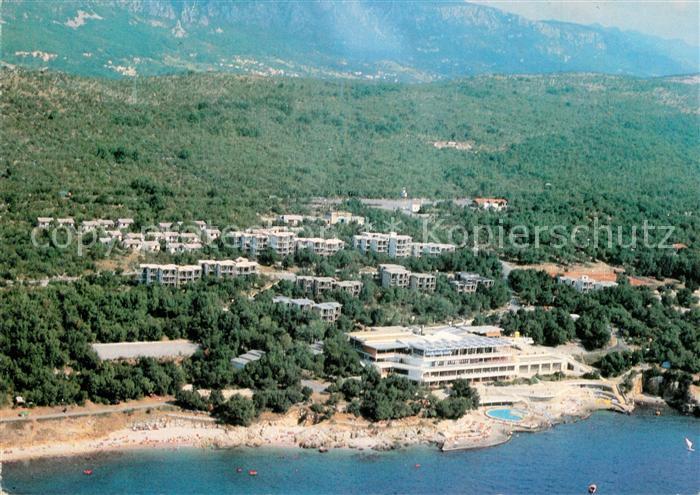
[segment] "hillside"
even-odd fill
[[[595,75],[486,77],[426,85],[401,85],[242,77],[218,74],[177,76],[116,81],[78,78],[61,74],[3,70],[1,74],[3,139],[0,150],[0,192],[2,196],[4,275],[72,269],[28,247],[29,233],[38,215],[70,215],[79,219],[100,216],[135,216],[143,220],[203,218],[221,224],[250,225],[257,213],[283,208],[298,209],[299,199],[315,196],[397,196],[403,186],[413,195],[442,198],[482,195],[504,196],[511,200],[510,222],[545,222],[571,225],[598,217],[624,225],[644,220],[678,226],[673,240],[697,247],[700,182],[697,85],[667,80],[641,80]],[[450,139],[469,142],[472,150],[437,149],[432,142]]]
[[[550,21],[535,22],[482,5],[446,2],[408,2],[363,0],[350,2],[306,1],[272,2],[237,2],[156,0],[145,2],[136,0],[41,2],[18,0],[1,3],[4,62],[37,68],[46,67],[83,75],[117,76],[152,75],[190,70],[312,77],[335,77],[397,81],[426,81],[487,73],[546,73],[575,71],[654,76],[699,72],[697,49],[679,41],[671,41],[615,29]]]

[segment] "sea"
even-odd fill
[[[517,434],[506,444],[486,449],[443,453],[434,447],[425,446],[382,452],[337,449],[322,453],[312,450],[268,448],[202,449],[189,448],[123,451],[76,457],[56,458],[4,464],[2,489],[11,494],[71,495],[92,494],[363,494],[587,494],[590,484],[596,484],[598,494],[700,494],[700,449],[690,453],[685,443],[686,436],[700,448],[700,419],[671,415],[634,414],[630,416],[600,411],[586,420],[560,425],[543,432]],[[83,474],[84,469],[92,469],[92,475]]]

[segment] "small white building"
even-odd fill
[[[118,218],[116,224],[117,229],[123,230],[127,230],[131,228],[134,223],[134,219],[132,218]]]
[[[40,228],[45,229],[49,227],[53,221],[53,217],[38,217],[37,220],[37,226]]]

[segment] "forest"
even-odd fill
[[[476,323],[499,322],[507,333],[521,332],[540,344],[555,346],[577,339],[588,349],[605,348],[613,332],[638,350],[608,355],[597,364],[602,373],[614,377],[640,361],[668,365],[683,376],[700,371],[700,314],[692,293],[700,286],[700,144],[697,139],[698,95],[695,86],[664,79],[644,80],[600,75],[488,76],[422,85],[408,85],[198,74],[112,81],[6,68],[0,69],[2,139],[0,143],[0,324],[0,399],[6,402],[18,394],[33,404],[114,403],[154,394],[177,394],[180,404],[212,411],[226,422],[246,424],[262,410],[283,411],[309,397],[300,380],[312,376],[333,381],[332,401],[347,400],[350,411],[374,420],[417,414],[457,418],[479,401],[460,385],[442,402],[398,377],[381,378],[365,372],[342,334],[358,325],[427,324],[474,317]],[[37,216],[72,217],[76,219],[134,217],[137,229],[155,222],[202,219],[216,225],[246,227],[258,224],[260,214],[309,213],[308,202],[315,196],[343,198],[343,207],[363,215],[381,230],[399,218],[402,232],[421,239],[421,220],[365,208],[358,197],[397,197],[405,186],[410,196],[443,200],[479,196],[507,197],[510,206],[503,212],[488,212],[444,202],[422,209],[439,226],[434,235],[444,241],[468,243],[452,255],[399,261],[414,271],[474,271],[497,280],[493,288],[458,295],[441,273],[435,294],[381,288],[368,277],[357,299],[339,291],[323,296],[343,303],[343,315],[334,326],[272,304],[272,294],[301,295],[290,283],[262,292],[263,280],[205,281],[180,289],[135,285],[122,271],[141,261],[195,261],[199,257],[231,257],[241,254],[217,242],[196,255],[140,257],[75,240],[68,248],[58,248],[46,232],[34,232]],[[677,279],[685,288],[666,284],[658,291],[630,286],[622,277],[618,287],[581,295],[540,272],[515,270],[503,281],[499,259],[521,262],[602,260],[624,267],[627,273]],[[599,222],[624,229],[617,243],[558,246],[550,234],[525,247],[489,244],[472,251],[467,239],[449,237],[451,226],[466,231],[481,225],[512,232],[519,226],[595,227]],[[90,343],[188,337],[202,348],[181,364],[144,359],[129,363],[99,361]],[[266,251],[259,262],[299,267],[301,273],[352,277],[388,258],[345,250],[325,260],[302,252],[282,260]],[[237,397],[224,401],[218,392],[205,401],[179,391],[182,383],[218,390],[228,387],[252,388],[253,399]],[[631,246],[632,227],[645,223],[671,228],[668,239],[660,229],[652,231],[649,241],[679,244],[677,248]],[[265,357],[239,374],[233,371],[229,359],[252,348],[266,351]],[[536,308],[496,318],[490,312],[508,303],[512,290],[522,303]],[[79,276],[76,282],[50,282],[46,288],[23,282],[59,275]],[[432,144],[443,139],[469,143],[468,150],[439,149]],[[348,242],[359,227],[343,226],[329,232]],[[324,342],[324,354],[312,353],[309,344]],[[319,405],[314,413],[323,416],[330,412]]]
[[[6,280],[97,271],[106,254],[100,245],[83,250],[31,245],[31,233],[38,216],[71,216],[77,219],[134,217],[138,227],[157,221],[203,219],[217,225],[245,227],[257,223],[257,214],[305,211],[305,202],[313,197],[397,197],[404,186],[412,197],[447,199],[482,195],[508,198],[510,208],[501,215],[441,204],[433,212],[450,224],[466,227],[477,225],[502,226],[508,233],[517,226],[595,226],[596,222],[622,229],[621,242],[601,246],[590,243],[557,247],[553,236],[544,234],[538,247],[491,246],[501,257],[523,262],[601,259],[638,273],[699,281],[700,145],[697,140],[698,96],[695,86],[661,78],[648,80],[588,74],[533,76],[485,76],[421,85],[244,77],[221,74],[196,74],[115,81],[75,77],[57,73],[3,68],[0,77],[2,95],[0,106],[4,137],[0,145],[0,186],[2,222],[0,226],[0,277]],[[674,228],[668,242],[685,244],[685,250],[628,247],[633,228],[644,223]],[[470,150],[437,149],[432,142],[452,139],[470,144]],[[651,241],[662,241],[663,231],[653,230]]]

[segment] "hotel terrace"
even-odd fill
[[[404,375],[409,379],[430,387],[442,387],[457,379],[466,379],[472,382],[508,381],[517,378],[528,378],[538,374],[546,375],[561,371],[579,372],[580,368],[569,357],[549,352],[540,352],[525,344],[514,344],[511,339],[486,337],[484,333],[492,334],[492,326],[482,332],[480,327],[458,326],[442,326],[423,329],[411,329],[403,327],[382,327],[369,331],[354,332],[348,334],[351,345],[359,352],[363,361],[376,367],[383,376],[392,373]]]

